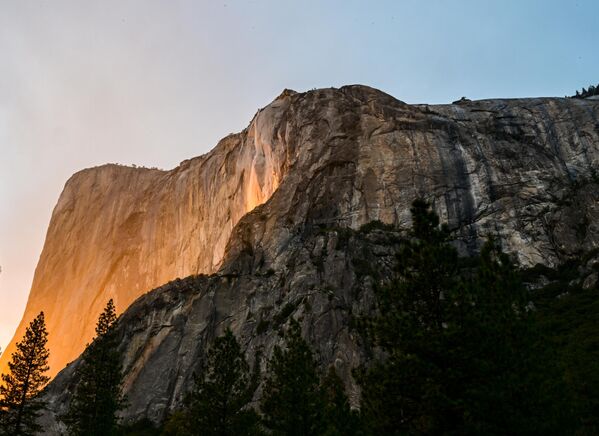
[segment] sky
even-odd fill
[[[67,179],[77,170],[110,162],[170,169],[183,160],[210,151],[221,137],[244,129],[258,108],[267,105],[285,88],[303,91],[315,88],[360,83],[375,87],[409,103],[447,103],[464,96],[473,99],[500,97],[563,96],[599,81],[599,1],[543,0],[314,1],[153,0],[0,0],[0,268],[0,347],[6,347],[22,315],[53,208]]]

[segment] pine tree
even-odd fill
[[[118,428],[117,412],[126,405],[121,390],[122,377],[121,366],[121,356],[117,348],[118,344],[114,329],[117,317],[112,298],[102,313],[99,317],[96,328],[96,339],[87,347],[82,356],[82,362],[76,371],[79,378],[75,392],[71,400],[68,412],[63,419],[68,426],[70,434],[77,435],[90,435],[105,436],[115,434]]]
[[[534,312],[529,306],[530,294],[522,282],[521,275],[510,258],[502,251],[492,237],[482,248],[473,277],[464,278],[464,296],[461,306],[469,309],[453,316],[461,321],[448,341],[449,346],[457,344],[450,359],[462,366],[457,380],[462,386],[455,397],[463,402],[464,425],[467,432],[479,434],[573,434],[574,417],[571,413],[571,402],[554,355],[549,344],[535,324]]]
[[[444,332],[448,306],[446,296],[456,287],[457,253],[447,242],[449,234],[447,227],[439,225],[439,220],[425,202],[416,200],[412,208],[413,228],[409,240],[404,241],[397,255],[397,277],[387,286],[377,289],[376,296],[381,315],[372,320],[369,330],[378,346],[387,353],[387,359],[374,362],[366,375],[363,371],[358,378],[362,386],[362,412],[373,434],[434,433],[438,428],[451,428],[452,403],[448,401],[442,385],[437,384],[445,369],[445,358],[440,339]]]
[[[455,250],[449,243],[449,234],[426,204],[418,201],[412,206],[413,228],[411,239],[404,242],[398,254],[397,278],[376,292],[380,315],[373,319],[369,331],[386,356],[358,374],[363,391],[362,411],[372,432],[377,434],[547,434],[565,424],[560,415],[559,399],[544,390],[545,381],[558,382],[550,373],[551,361],[542,358],[540,340],[533,327],[527,306],[527,293],[509,257],[502,253],[492,240],[487,243],[478,257],[458,258]]]
[[[202,373],[196,380],[194,389],[187,401],[187,409],[182,417],[178,415],[173,419],[179,423],[178,434],[215,436],[254,435],[259,433],[259,419],[256,413],[249,405],[257,386],[257,379],[256,372],[252,373],[238,342],[230,329],[226,329],[225,334],[215,340],[208,353],[206,364]],[[174,422],[168,427],[174,427],[176,423]]]
[[[349,436],[362,434],[359,417],[358,413],[351,410],[348,398],[345,392],[342,380],[331,365],[327,374],[321,381],[321,389],[324,400],[324,417],[326,428],[322,435],[331,436]]]
[[[41,313],[30,323],[21,342],[17,343],[16,350],[12,355],[9,365],[10,374],[2,374],[3,383],[0,387],[0,407],[2,411],[2,433],[10,436],[32,435],[42,429],[35,423],[44,405],[38,395],[49,380],[44,374],[48,369],[47,361],[50,353],[46,347],[47,341],[47,333],[45,325],[44,312]]]
[[[301,436],[322,434],[327,427],[324,418],[324,400],[319,384],[317,366],[310,348],[301,336],[300,325],[293,319],[285,335],[286,348],[275,347],[273,355],[268,364],[268,375],[265,381],[261,405],[261,409],[264,416],[264,424],[273,435]]]

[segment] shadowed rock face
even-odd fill
[[[285,93],[257,115],[248,130],[223,140],[215,151],[168,173],[155,173],[161,195],[162,214],[149,215],[147,207],[130,230],[145,237],[113,241],[124,252],[142,251],[140,271],[130,267],[126,274],[115,256],[106,253],[106,269],[100,267],[91,280],[81,272],[87,286],[64,294],[67,284],[52,288],[54,301],[63,301],[85,288],[78,304],[101,300],[91,318],[95,318],[107,298],[114,295],[121,308],[159,281],[198,272],[217,273],[168,284],[138,299],[121,317],[118,328],[125,357],[126,389],[130,405],[124,416],[128,419],[148,418],[157,421],[178,404],[211,340],[230,325],[250,354],[262,346],[265,358],[280,339],[276,332],[288,316],[301,317],[304,333],[316,349],[323,365],[336,364],[355,400],[358,394],[350,369],[365,359],[351,325],[352,316],[372,309],[372,283],[384,279],[392,262],[393,240],[388,233],[348,231],[376,219],[402,229],[410,225],[409,206],[416,197],[426,197],[455,232],[457,246],[464,255],[477,250],[487,234],[497,235],[505,250],[514,254],[523,265],[552,264],[599,246],[599,188],[595,170],[599,168],[599,101],[554,98],[474,101],[450,105],[409,105],[363,85],[301,93]],[[76,362],[63,371],[48,388],[52,412],[63,410],[75,380]],[[73,261],[103,253],[92,243],[73,248]],[[179,186],[197,185],[202,195],[195,203],[176,192]],[[251,203],[247,187],[252,186],[251,168],[255,168],[259,197]],[[163,214],[190,224],[159,226]],[[146,204],[147,196],[137,190],[130,204]],[[61,229],[62,240],[79,224],[71,218],[71,225]],[[36,276],[41,282],[48,272],[39,265]],[[103,219],[114,220],[113,212],[97,211]],[[40,264],[53,255],[46,245]],[[186,174],[185,183],[177,184],[178,173]],[[151,245],[156,231],[163,243]],[[142,178],[143,170],[125,170]],[[74,305],[75,313],[88,309]],[[74,212],[64,208],[65,219]],[[120,292],[131,297],[122,301]]]

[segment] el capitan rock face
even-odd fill
[[[52,215],[43,250],[35,274],[25,313],[14,337],[0,361],[0,372],[4,371],[16,341],[21,338],[26,326],[41,310],[45,311],[49,333],[50,375],[54,375],[79,355],[93,336],[96,320],[109,299],[113,298],[119,310],[124,310],[140,295],[175,278],[193,274],[214,272],[221,263],[225,247],[232,229],[243,215],[267,199],[277,187],[284,170],[285,157],[260,135],[277,116],[270,116],[271,108],[257,115],[249,127],[241,133],[224,138],[210,153],[181,163],[178,167],[170,171],[110,165],[87,169],[77,173],[67,182]],[[284,99],[272,106],[288,104]]]
[[[475,252],[487,234],[497,235],[505,251],[513,253],[523,265],[555,264],[599,245],[599,190],[596,171],[599,167],[599,101],[552,98],[475,101],[449,105],[408,105],[369,87],[351,86],[300,93],[286,92],[257,114],[247,131],[225,138],[210,154],[188,161],[170,172],[112,167],[85,170],[69,182],[54,213],[25,316],[44,308],[52,335],[55,327],[65,334],[88,329],[60,358],[63,363],[75,358],[89,339],[98,313],[110,296],[122,309],[145,291],[174,278],[199,273],[216,273],[171,283],[139,298],[121,317],[118,328],[125,359],[126,391],[130,401],[125,418],[161,420],[180,400],[210,341],[230,325],[250,354],[261,347],[267,358],[279,339],[277,332],[288,316],[301,317],[305,335],[314,346],[323,365],[336,364],[355,400],[358,394],[350,370],[364,359],[350,317],[372,309],[372,284],[383,277],[393,261],[393,238],[383,231],[359,232],[360,226],[376,219],[403,229],[410,224],[409,206],[416,197],[426,197],[453,230],[461,253]],[[53,413],[63,411],[74,383],[75,362],[55,378],[47,393]],[[68,318],[69,313],[85,314],[85,319]]]

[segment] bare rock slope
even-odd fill
[[[130,420],[147,417],[157,422],[178,404],[210,341],[230,325],[250,354],[261,347],[266,358],[278,340],[277,330],[289,316],[301,317],[305,335],[317,349],[322,365],[336,364],[355,400],[358,394],[350,369],[364,359],[350,321],[353,315],[371,310],[371,286],[390,267],[394,241],[389,232],[357,230],[375,219],[401,228],[409,225],[409,206],[416,197],[426,197],[455,232],[456,243],[463,254],[476,251],[487,234],[497,235],[505,250],[516,255],[523,265],[542,263],[550,266],[599,246],[599,101],[555,98],[472,101],[449,105],[409,105],[364,85],[300,93],[286,92],[258,113],[246,131],[223,140],[211,154],[193,160],[168,173],[113,167],[88,170],[69,182],[55,211],[28,306],[28,315],[44,307],[53,330],[61,319],[69,325],[62,343],[74,342],[60,364],[74,358],[89,338],[95,316],[110,295],[123,308],[148,289],[174,278],[199,273],[214,273],[172,282],[139,298],[121,317],[118,328],[125,357],[126,389],[130,404],[124,416]],[[52,414],[64,410],[75,381],[76,361],[57,376],[48,391]],[[75,338],[70,333],[80,326],[85,334]],[[86,315],[71,322],[70,313]]]

